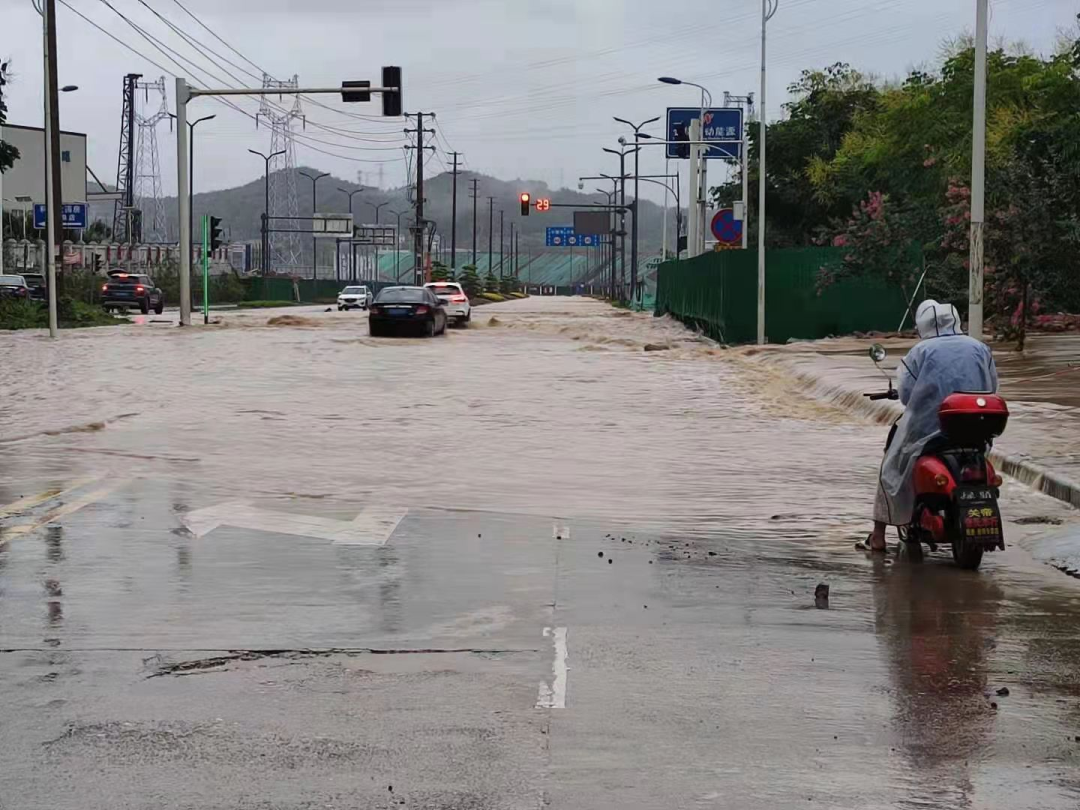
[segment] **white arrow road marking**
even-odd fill
[[[567,661],[567,627],[546,627],[543,632],[544,637],[554,636],[554,659],[552,667],[553,671],[552,683],[541,682],[539,686],[536,708],[559,709],[565,709],[566,701],[568,670]]]
[[[381,546],[385,544],[407,513],[407,509],[392,507],[367,507],[352,521],[281,512],[257,507],[242,501],[224,503],[187,513],[183,518],[184,525],[200,539],[220,526],[227,526],[327,540],[335,544],[350,545]]]

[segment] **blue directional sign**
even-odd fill
[[[741,108],[713,108],[705,111],[702,140],[716,141],[716,146],[710,146],[705,154],[706,159],[740,160],[742,155],[741,144],[743,133],[743,112]],[[691,123],[699,118],[701,112],[700,108],[667,108],[667,141],[688,141]],[[667,158],[672,159],[688,159],[690,155],[690,144],[667,143]]]
[[[584,234],[577,234],[572,226],[562,226],[558,227],[547,227],[546,232],[546,247],[599,247],[602,238],[598,235]]]
[[[87,213],[88,207],[86,203],[70,203],[62,205],[62,225],[64,229],[78,230],[87,228]],[[34,229],[44,230],[47,226],[46,215],[46,206],[42,204],[34,204]]]

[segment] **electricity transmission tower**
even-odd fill
[[[299,95],[294,95],[291,110],[270,102],[270,96],[262,96],[256,123],[261,118],[271,125],[271,142],[270,153],[284,152],[270,163],[269,197],[269,216],[296,218],[298,211],[295,147],[292,122],[298,120],[306,123]],[[271,267],[294,267],[301,265],[301,246],[299,233],[270,233]],[[286,81],[276,80],[263,73],[263,89],[297,89],[299,85],[297,75]],[[295,222],[285,224],[279,219],[275,225],[298,231],[303,225]]]
[[[133,188],[134,208],[141,212],[142,230],[142,242],[168,242],[168,231],[163,197],[159,155],[156,134],[157,125],[164,120],[170,120],[165,85],[165,79],[162,75],[157,82],[136,83],[135,89],[144,91],[142,109],[136,109],[135,113],[138,135],[135,153],[135,172]],[[151,113],[151,92],[155,101],[160,93],[160,105]]]

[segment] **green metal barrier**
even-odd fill
[[[902,291],[875,279],[848,279],[819,291],[818,274],[823,265],[837,262],[842,250],[836,248],[771,249],[766,255],[766,335],[770,342],[781,343],[791,339],[816,339],[855,332],[897,330],[907,306]],[[757,251],[730,250],[662,264],[659,268],[655,309],[657,315],[669,314],[725,343],[754,343],[757,332]]]

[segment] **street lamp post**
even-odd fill
[[[256,150],[248,149],[249,152],[264,159],[265,164],[264,187],[264,212],[263,216],[261,260],[263,276],[267,275],[270,269],[269,206],[269,163],[275,157],[286,154],[285,150],[283,150],[266,155]]]
[[[356,244],[350,241],[350,278],[353,282],[357,280],[356,252]],[[360,193],[364,190],[362,186],[352,191],[338,186],[338,190],[345,194],[348,199],[350,217],[353,215],[353,199],[356,194]]]
[[[632,242],[630,294],[631,302],[635,297],[638,263],[639,223],[639,163],[640,149],[636,147],[637,140],[642,136],[641,130],[649,124],[659,121],[661,117],[655,117],[636,125],[627,120],[615,117],[615,121],[626,124],[634,130],[635,142],[634,152],[635,158],[634,172],[635,178],[633,228]]]
[[[200,118],[187,124],[190,136],[189,141],[189,177],[190,179],[188,196],[189,200],[188,212],[189,216],[189,231],[194,235],[193,218],[193,198],[194,176],[194,128],[200,123],[216,118],[216,114],[211,114]],[[169,113],[169,116],[174,119],[177,118],[175,114]]]
[[[380,214],[381,208],[389,204],[389,201],[385,201],[381,203],[377,204],[366,201],[365,202],[375,209],[375,223],[376,225],[380,224]],[[379,267],[379,254],[378,245],[376,244],[373,250],[375,267],[374,274],[377,278],[380,272]]]
[[[969,311],[969,334],[977,340],[983,340],[983,325],[985,194],[986,116],[987,72],[988,0],[977,0],[974,78],[974,113],[973,118],[970,244]]]
[[[761,64],[759,158],[758,262],[757,341],[760,346],[766,342],[765,325],[765,289],[766,267],[765,261],[766,203],[766,119],[767,115],[766,76],[766,34],[768,21],[772,19],[778,9],[779,0],[762,0],[762,55]]]
[[[395,281],[400,281],[400,246],[401,224],[401,216],[410,212],[408,209],[404,211],[391,211],[390,213],[396,216],[397,220],[397,228],[395,236]]]
[[[620,248],[620,294],[625,294],[626,276],[626,222],[626,190],[625,181],[627,177],[625,166],[625,159],[628,154],[639,152],[640,147],[636,146],[632,149],[613,150],[605,147],[603,151],[616,155],[620,158],[620,199],[619,226]],[[637,207],[635,203],[634,210],[634,218],[637,219]]]
[[[614,298],[614,284],[615,273],[614,244],[615,232],[612,218],[613,212],[609,212],[609,222],[612,226],[609,232],[610,243],[606,253],[606,257],[610,264],[610,293],[613,300]],[[607,198],[609,209],[614,206],[614,198],[617,192],[615,188],[610,192],[603,189],[597,189],[598,192],[604,194]],[[601,283],[603,286],[603,279]]]
[[[317,208],[317,182],[325,177],[329,176],[329,173],[321,173],[314,176],[302,171],[297,172],[312,181],[313,187],[313,218]],[[314,222],[312,223],[313,255],[313,269],[312,280],[317,279],[317,237],[314,231]]]
[[[688,254],[697,255],[704,251],[706,187],[707,183],[706,159],[707,149],[698,143],[691,145],[690,183],[695,195],[693,214],[690,221],[690,232],[688,242]],[[697,123],[698,130],[696,138],[691,132],[691,142],[704,140],[703,131],[705,111],[712,106],[712,95],[703,85],[671,77],[660,77],[659,81],[666,84],[691,86],[700,90],[701,96],[699,117]],[[778,2],[778,0],[765,0],[765,2]]]

